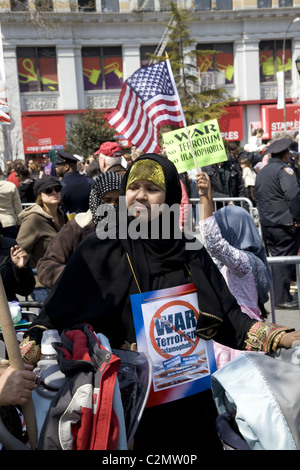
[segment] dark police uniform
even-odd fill
[[[295,227],[295,223],[300,223],[300,187],[293,169],[281,159],[282,153],[287,151],[291,142],[289,139],[280,139],[272,143],[268,149],[272,156],[267,165],[257,173],[255,188],[255,195],[258,206],[260,221],[265,242],[271,256],[292,256],[297,255],[300,241],[300,229]],[[283,305],[292,302],[292,297],[290,293],[290,283],[294,270],[293,264],[288,266],[277,264],[272,266],[274,290],[274,297],[275,305],[279,305],[288,309],[289,305]]]
[[[62,187],[62,199],[65,209],[69,214],[82,212],[86,212],[89,208],[89,196],[94,180],[83,175],[76,171],[72,171],[64,174],[64,175],[61,181]],[[78,159],[72,155],[60,150],[57,152],[56,165],[63,164],[77,164]]]

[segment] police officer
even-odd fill
[[[292,256],[297,255],[300,242],[300,187],[294,171],[288,163],[290,158],[289,151],[291,140],[286,138],[276,140],[268,146],[268,151],[272,155],[267,165],[259,171],[256,178],[255,191],[255,195],[258,207],[263,236],[268,250],[271,256]],[[294,265],[284,265],[276,264],[272,266],[273,278],[274,297],[275,307],[291,309],[298,308],[298,300],[293,300],[290,290],[290,283],[295,269]]]
[[[61,180],[62,188],[62,199],[65,210],[71,219],[72,215],[81,212],[86,212],[89,208],[89,197],[92,185],[94,180],[79,173],[77,169],[77,164],[79,160],[73,155],[58,149],[56,159],[56,173]]]

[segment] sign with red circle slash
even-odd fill
[[[134,295],[131,298],[137,341],[138,351],[147,353],[151,358],[153,369],[153,377],[152,388],[147,406],[174,400],[187,395],[193,394],[210,387],[210,375],[215,369],[215,361],[213,350],[212,341],[205,341],[196,335],[196,329],[199,313],[197,293],[193,283],[189,285]]]

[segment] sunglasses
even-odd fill
[[[46,188],[43,192],[48,195],[52,193],[54,190],[56,193],[60,193],[61,192],[61,188],[60,186],[56,186],[54,187]]]

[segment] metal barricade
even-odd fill
[[[253,219],[258,229],[260,235],[262,238],[262,231],[257,208],[254,207],[252,201],[245,197],[228,197],[226,198],[213,198],[214,205],[216,210],[216,203],[221,202],[225,207],[226,202],[232,201],[236,203],[240,203],[243,208],[243,203],[248,204],[248,208],[249,212]],[[279,257],[267,257],[267,260],[270,267],[275,264],[295,264],[296,270],[296,276],[298,297],[298,301],[300,307],[300,268],[299,269],[300,260],[300,256],[281,256]],[[271,288],[270,293],[270,301],[272,320],[275,324],[275,308],[273,288]],[[199,202],[199,198],[191,198],[190,201],[193,202]],[[299,314],[300,312],[300,308],[299,306]]]
[[[277,257],[267,257],[267,260],[270,267],[275,264],[284,264],[286,265],[295,264],[296,272],[297,289],[298,298],[299,306],[300,304],[300,273],[299,268],[300,260],[300,256],[279,256]],[[274,298],[273,287],[270,291],[270,302],[271,306],[272,322],[276,323],[275,322],[275,309]]]
[[[22,203],[22,209],[24,209],[35,204],[36,203]]]
[[[257,208],[253,206],[253,204],[251,200],[245,197],[226,197],[222,198],[213,198],[213,202],[216,211],[217,202],[221,202],[224,207],[228,202],[233,201],[231,202],[238,203],[243,207],[243,203],[248,206],[247,208],[257,227],[260,235],[262,236],[262,231]],[[201,200],[198,198],[190,198],[190,202],[198,202]]]

